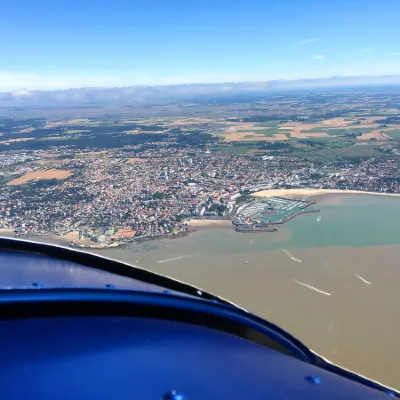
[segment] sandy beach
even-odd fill
[[[260,197],[272,197],[276,196],[283,197],[301,197],[305,198],[313,196],[319,196],[331,194],[351,194],[374,195],[389,196],[396,197],[400,197],[400,194],[388,193],[351,190],[325,189],[298,188],[300,189],[275,189],[265,190],[258,192],[252,193],[253,196]]]
[[[14,229],[12,228],[1,228],[0,231],[0,236],[7,237],[13,237],[14,235]]]
[[[79,239],[79,231],[73,231],[63,235],[46,235],[36,236],[20,237],[24,240],[29,240],[38,242],[58,244],[64,245]],[[0,228],[0,236],[6,237],[10,237],[14,238],[15,236],[13,228]]]
[[[67,242],[71,242],[79,239],[79,231],[73,231],[61,236],[55,236],[55,237]]]
[[[194,231],[206,229],[221,229],[232,228],[232,224],[230,220],[197,220],[193,219],[188,223],[189,229],[189,231]]]

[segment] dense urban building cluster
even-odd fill
[[[89,238],[97,242],[126,241],[141,236],[170,235],[185,232],[187,218],[232,218],[237,208],[236,201],[241,194],[274,188],[296,187],[352,189],[379,192],[400,192],[400,179],[395,177],[400,165],[397,157],[389,155],[381,159],[372,158],[357,165],[346,162],[336,164],[334,169],[329,165],[320,165],[291,156],[237,155],[194,148],[176,149],[173,153],[168,146],[159,146],[136,155],[134,150],[129,152],[83,153],[73,156],[70,150],[62,150],[50,155],[41,151],[8,155],[0,154],[2,173],[17,177],[33,171],[42,171],[50,168],[71,171],[71,176],[64,180],[48,179],[17,185],[2,185],[0,195],[0,227],[14,229],[19,235],[30,234],[64,233],[79,229],[81,238]]]

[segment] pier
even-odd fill
[[[299,215],[310,213],[320,212],[320,210],[318,209],[314,209],[312,210],[306,210],[288,215],[284,218],[278,221],[274,221],[274,222],[270,224],[271,226],[276,225],[281,225],[289,221]]]
[[[242,224],[244,225],[240,225],[236,226],[235,231],[237,232],[244,233],[263,232],[276,232],[277,230],[276,228],[272,228],[267,225],[258,225]]]

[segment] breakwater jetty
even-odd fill
[[[240,224],[242,225],[237,225],[235,229],[236,232],[244,233],[263,232],[276,232],[277,230],[276,228],[272,228],[267,225],[256,225],[244,224]]]

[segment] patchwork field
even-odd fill
[[[376,130],[368,133],[364,133],[360,136],[357,137],[357,140],[372,140],[370,139],[383,140],[385,141],[391,138],[386,134],[380,131]]]
[[[286,141],[290,136],[290,129],[286,128],[281,128],[278,123],[250,123],[223,121],[222,124],[227,126],[226,130],[216,134],[227,142],[238,141]]]
[[[400,127],[397,129],[389,129],[384,131],[385,137],[386,135],[390,138],[395,140],[399,140],[400,138]]]
[[[222,133],[222,134],[217,135],[223,138],[225,142],[240,141],[277,141],[288,140],[288,136],[282,133],[277,132],[276,134],[272,134],[267,136],[261,132],[260,133],[251,131],[244,131],[242,132],[232,132],[227,135]]]
[[[202,124],[209,123],[213,122],[213,120],[208,118],[186,118],[182,119],[174,119],[170,121],[170,124],[176,126],[186,125],[197,124]],[[148,121],[151,122],[151,121],[152,120]]]
[[[356,139],[359,141],[377,140],[384,141],[392,139],[396,140],[400,139],[400,126],[390,126],[380,125],[375,121],[381,117],[377,116],[357,118],[355,117],[347,118],[335,118],[323,120],[317,123],[301,122],[284,122],[276,121],[257,123],[236,122],[228,121],[217,121],[227,127],[225,131],[220,131],[214,134],[224,139],[225,142],[285,141],[291,139],[304,139],[327,138],[342,140],[346,140],[346,137]]]
[[[46,124],[46,128],[53,128],[68,125],[89,125],[90,123],[89,119],[85,118],[81,118],[79,119],[69,119],[61,121],[55,121],[49,122]]]

